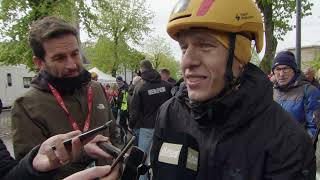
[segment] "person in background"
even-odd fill
[[[293,53],[289,51],[283,51],[279,52],[273,61],[272,66],[272,70],[275,76],[274,91],[274,100],[280,104],[286,111],[290,113],[295,120],[304,128],[306,129],[311,138],[315,141],[317,138],[317,132],[318,126],[320,119],[320,91],[307,80],[305,76],[301,73],[296,64],[295,57]]]
[[[119,119],[119,124],[123,129],[126,133],[128,129],[128,120],[129,116],[128,109],[128,90],[129,86],[128,85],[123,79],[121,76],[119,76],[115,78],[118,86],[118,90],[117,105],[118,110],[120,118]],[[125,142],[125,134],[122,130],[121,133],[120,132],[122,142]]]
[[[176,84],[176,80],[171,77],[171,73],[170,73],[169,69],[163,68],[159,70],[160,74],[162,80],[169,82],[171,85],[175,85]]]
[[[93,158],[102,157],[108,159],[112,158],[96,145],[97,142],[107,142],[108,138],[98,135],[86,144],[81,142],[76,136],[80,134],[80,131],[74,131],[69,133],[56,135],[48,139],[38,146],[34,148],[23,158],[19,161],[13,159],[0,138],[0,179],[5,180],[17,180],[30,179],[34,180],[41,179],[50,179],[55,174],[58,167],[63,166],[77,159],[83,151]],[[66,178],[69,180],[87,180],[95,178],[104,178],[106,180],[116,179],[119,175],[119,166],[110,173],[110,166],[99,166],[83,171],[77,173]],[[72,138],[72,147],[68,150],[63,146],[63,141]],[[51,149],[53,145],[57,148],[55,150]],[[77,175],[81,173],[81,177]]]
[[[252,44],[258,53],[263,49],[264,39],[264,25],[261,11],[254,0],[207,0],[179,0],[174,7],[168,20],[167,31],[170,37],[178,42],[182,51],[181,70],[184,80],[175,96],[167,101],[160,107],[156,121],[151,154],[153,180],[169,179],[174,180],[274,180],[314,180],[316,172],[315,155],[311,140],[308,135],[292,118],[283,108],[272,99],[273,89],[272,84],[264,72],[251,62]]]
[[[161,105],[166,101],[171,98],[171,90],[172,86],[169,82],[161,80],[161,76],[152,66],[151,62],[148,60],[144,60],[140,62],[141,80],[135,85],[133,93],[130,104],[130,110],[129,127],[132,129],[139,129],[139,134],[138,147],[142,149],[145,153],[149,154],[150,148],[152,143],[152,139],[155,126],[155,122],[158,110]],[[146,175],[140,176],[140,180],[147,179]]]
[[[98,77],[97,73],[93,72],[89,73],[91,74],[91,80],[96,81],[98,81]]]
[[[132,106],[131,103],[134,90],[136,84],[140,82],[142,78],[140,78],[142,77],[137,75],[133,78],[132,83],[129,87],[128,92],[128,107],[129,117],[129,121],[130,123],[130,119],[132,116],[132,109],[131,111]],[[139,140],[139,130],[138,128],[134,128],[132,129],[136,137],[135,144],[137,146],[138,146]]]
[[[20,160],[26,155],[36,146],[52,136],[76,130],[84,132],[100,126],[113,119],[109,103],[105,97],[104,90],[100,83],[91,80],[91,76],[89,72],[84,69],[80,53],[80,47],[78,33],[77,29],[67,22],[59,18],[49,16],[38,20],[32,23],[29,32],[29,44],[33,53],[33,61],[39,72],[36,77],[32,80],[30,89],[24,94],[16,99],[11,112],[13,135],[13,147],[16,159]],[[84,169],[92,162],[92,158],[84,154],[77,161],[58,168],[52,179],[62,179],[68,176]],[[110,137],[112,142],[116,134],[114,126],[110,126],[100,134]]]
[[[319,89],[320,89],[320,85],[319,83],[315,78],[315,73],[313,68],[309,67],[306,69],[305,69],[304,73],[307,79],[311,84]]]

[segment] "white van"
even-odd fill
[[[22,95],[29,89],[31,80],[35,75],[35,73],[30,71],[25,65],[1,65],[0,63],[0,97],[2,101],[4,107],[8,108],[11,107],[16,98]]]

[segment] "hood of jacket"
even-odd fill
[[[141,73],[141,78],[146,81],[153,82],[161,82],[161,77],[159,73],[154,69],[150,69],[152,70],[147,70]]]
[[[60,78],[54,77],[45,71],[40,71],[36,77],[32,80],[30,85],[33,87],[42,91],[50,91],[48,84],[49,83],[61,94],[71,94],[73,93],[75,89],[79,89],[84,85],[88,84],[91,80],[91,76],[89,72],[85,70],[82,70],[79,76],[70,78]]]
[[[252,64],[248,64],[245,69],[242,75],[241,82],[240,86],[233,90],[232,92],[218,100],[214,98],[209,100],[205,102],[191,102],[188,96],[186,85],[183,83],[181,84],[179,89],[174,98],[184,102],[190,108],[191,116],[198,122],[200,126],[222,126],[225,128],[235,128],[245,124],[256,116],[266,108],[272,104],[272,100],[273,90],[272,84],[267,77],[259,68]]]

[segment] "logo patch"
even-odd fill
[[[166,88],[164,87],[159,87],[161,88],[152,89],[148,90],[148,95],[152,95],[166,92]]]
[[[158,159],[159,162],[161,162],[176,165],[178,165],[180,153],[181,151],[182,145],[178,144],[167,143],[163,143],[161,147]]]
[[[188,148],[188,153],[186,167],[187,168],[194,171],[197,171],[198,164],[199,152],[196,151],[191,148]]]
[[[103,104],[98,104],[97,106],[97,110],[98,109],[102,110],[106,108],[105,107]]]

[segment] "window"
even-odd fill
[[[12,80],[11,73],[7,73],[7,84],[10,88],[12,85]]]
[[[30,77],[23,77],[23,84],[24,88],[29,88],[30,86],[30,85],[32,78]]]

